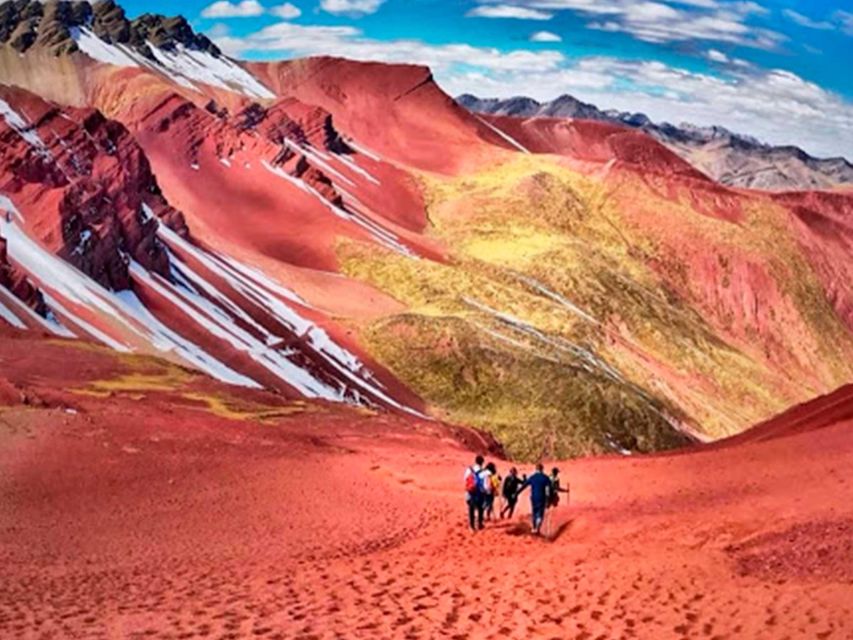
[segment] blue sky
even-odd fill
[[[225,51],[236,58],[269,59],[325,54],[357,58],[428,64],[447,93],[471,92],[486,97],[530,96],[545,101],[567,92],[603,107],[645,112],[656,120],[718,124],[779,144],[794,143],[817,155],[853,155],[853,0],[456,0],[191,0],[180,3],[180,11],[197,29],[210,35]],[[147,11],[174,15],[177,4],[156,0],[125,0],[123,5],[131,17]]]

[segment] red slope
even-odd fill
[[[829,394],[791,408],[783,413],[755,426],[741,434],[708,446],[713,448],[726,447],[748,442],[753,442],[793,436],[834,426],[843,423],[853,423],[853,385],[847,385]]]
[[[180,633],[383,638],[408,636],[661,638],[846,638],[851,634],[850,585],[853,580],[853,510],[849,498],[849,469],[853,461],[849,388],[835,398],[844,412],[828,411],[826,398],[777,418],[778,430],[788,436],[671,456],[593,459],[561,464],[572,498],[551,515],[552,541],[527,536],[527,502],[522,499],[518,521],[492,524],[475,536],[465,530],[460,473],[474,453],[453,440],[454,431],[443,426],[389,417],[370,417],[320,406],[278,405],[287,414],[268,424],[219,418],[182,394],[228,398],[229,390],[199,379],[170,391],[115,392],[108,400],[62,392],[68,380],[77,385],[125,373],[108,354],[88,349],[70,360],[59,345],[15,339],[0,340],[0,358],[13,364],[0,376],[0,398],[14,406],[3,408],[4,447],[0,447],[0,518],[16,525],[0,529],[0,547],[8,579],[0,584],[0,632],[16,637],[99,635],[118,628],[124,635]],[[242,410],[279,401],[261,393],[246,395]],[[44,366],[59,357],[70,362],[67,372]]]
[[[122,126],[89,109],[64,111],[24,91],[4,89],[2,94],[18,119],[3,122],[0,134],[6,141],[0,161],[0,191],[10,204],[3,204],[2,230],[9,240],[8,253],[16,269],[8,279],[19,294],[24,274],[49,295],[48,302],[58,321],[45,326],[53,332],[101,341],[118,349],[168,353],[175,361],[196,366],[219,378],[242,384],[262,384],[291,395],[296,393],[388,407],[422,409],[421,402],[360,350],[349,336],[289,290],[237,260],[216,253],[191,240],[181,214],[164,199],[150,169],[146,155]],[[191,143],[183,151],[197,153],[191,159],[200,163],[198,148]],[[191,104],[178,100],[176,109],[196,110]],[[270,173],[273,180],[289,183]]]
[[[853,251],[853,192],[792,192],[773,195],[774,200],[784,205],[790,210],[799,234],[800,243],[820,278],[829,298],[840,318],[853,330],[853,289],[850,285],[853,280],[853,262],[849,259]]]
[[[463,173],[496,161],[500,157],[495,146],[514,151],[512,147],[471,114],[459,106],[437,86],[428,68],[414,65],[391,65],[326,57],[316,57],[297,60],[272,63],[250,63],[245,66],[281,96],[294,97],[304,103],[318,105],[332,114],[338,127],[348,136],[378,154],[400,164],[428,171],[451,174]]]
[[[105,286],[121,289],[128,285],[127,268],[120,256],[121,250],[146,267],[163,274],[168,272],[168,260],[154,240],[154,227],[143,222],[142,203],[180,228],[181,218],[162,198],[146,158],[126,129],[91,109],[70,109],[65,112],[28,92],[0,85],[0,99],[11,105],[20,117],[33,126],[33,141],[29,142],[4,120],[0,118],[0,192],[14,198],[19,209],[26,210],[25,225],[36,237],[54,252]]]
[[[261,256],[298,266],[336,271],[335,244],[341,236],[366,242],[375,242],[391,249],[438,257],[440,249],[416,234],[425,224],[422,201],[409,175],[349,148],[339,136],[327,113],[292,100],[281,100],[266,110],[256,106],[232,115],[218,115],[197,107],[175,94],[150,102],[151,108],[133,129],[162,179],[163,187],[170,200],[189,216],[191,226],[216,246],[257,252]]]
[[[609,187],[624,179],[626,207],[640,224],[660,229],[678,264],[660,265],[662,275],[687,263],[692,277],[680,282],[672,278],[673,288],[745,343],[752,341],[751,328],[757,327],[762,341],[755,351],[774,353],[779,342],[796,345],[796,356],[775,362],[784,371],[795,370],[808,381],[813,345],[794,332],[774,332],[792,310],[778,305],[785,292],[772,287],[767,265],[737,254],[732,271],[738,286],[726,288],[713,248],[706,247],[699,231],[661,225],[661,199],[685,204],[697,213],[739,224],[756,196],[725,189],[706,180],[658,144],[637,133],[628,133],[592,123],[563,125],[551,122],[545,132],[526,122],[522,130],[499,133],[450,101],[421,68],[316,59],[250,67],[291,98],[271,106],[269,119],[253,129],[241,130],[247,101],[206,87],[196,95],[168,83],[164,77],[137,70],[112,70],[86,61],[86,100],[94,101],[125,121],[142,140],[172,202],[185,209],[194,231],[216,250],[233,250],[245,263],[270,269],[284,280],[311,283],[312,301],[366,315],[378,296],[386,309],[397,309],[394,302],[365,287],[353,291],[332,276],[315,270],[336,270],[334,245],[339,237],[387,244],[386,231],[411,251],[441,259],[443,251],[420,236],[425,216],[411,176],[373,157],[361,134],[377,139],[385,158],[409,167],[453,173],[512,156],[514,142],[533,151],[560,151],[571,165],[606,175]],[[846,250],[822,253],[824,245],[814,232],[819,222],[804,234],[832,301],[845,317],[850,306],[844,285]],[[309,150],[325,153],[338,143],[353,146],[355,164],[383,182],[379,189],[332,154],[330,171],[308,155]],[[224,150],[236,150],[251,157],[253,169],[235,179],[219,161]],[[258,175],[257,162],[275,162],[275,168],[310,185],[317,193],[308,193],[281,176]],[[630,202],[638,184],[653,192],[645,207]],[[280,135],[294,136],[305,149],[282,151]],[[235,215],[229,201],[248,202],[250,210]],[[347,197],[348,187],[336,172],[357,185]],[[211,113],[203,108],[211,97],[218,101]],[[327,123],[344,135],[328,135]],[[730,328],[726,319],[732,310],[736,317]],[[347,216],[334,215],[342,203]],[[388,179],[376,172],[387,169]],[[366,293],[370,302],[359,302]]]
[[[680,176],[701,180],[709,179],[675,154],[643,133],[608,123],[588,120],[549,118],[523,118],[483,115],[485,119],[520,143],[531,152],[564,155],[580,160],[603,163],[617,161],[631,166],[640,172],[659,173],[670,176]]]

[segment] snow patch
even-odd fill
[[[496,310],[472,298],[464,297],[463,301],[470,306],[493,317],[503,323],[552,348],[569,354],[580,363],[581,367],[586,371],[602,373],[614,381],[624,384],[629,384],[621,373],[604,360],[592,352],[561,337],[553,337],[544,333],[531,325],[511,315]]]
[[[147,44],[156,60],[156,64],[123,45],[114,45],[101,40],[88,27],[73,27],[70,34],[81,51],[96,61],[120,67],[143,67],[161,72],[175,83],[192,90],[199,91],[193,81],[231,91],[235,91],[251,98],[262,99],[272,99],[277,97],[254,76],[236,63],[224,56],[216,57],[207,52],[192,49],[178,43],[172,51],[159,48],[149,42]]]
[[[306,192],[310,192],[308,185],[303,181],[290,175],[285,171],[268,163],[266,160],[262,160],[262,165],[270,172],[286,180],[298,188]]]
[[[244,386],[259,388],[258,383],[234,371],[193,343],[167,327],[141,304],[133,292],[127,291],[117,293],[109,291],[69,264],[44,249],[15,225],[5,223],[0,219],[0,229],[8,239],[8,250],[13,259],[35,277],[69,302],[91,309],[112,318],[132,335],[164,352],[171,352],[191,365],[224,382]],[[120,352],[130,352],[131,348],[82,319],[65,306],[54,296],[48,293],[43,294],[49,306],[93,338]]]
[[[560,294],[553,291],[537,280],[516,272],[512,272],[515,277],[573,313],[584,320],[594,325],[599,326],[600,324],[597,320],[585,311]]]
[[[4,320],[13,327],[19,329],[27,329],[26,325],[9,309],[0,301],[0,319]]]
[[[88,248],[89,242],[93,235],[91,231],[85,228],[80,234],[79,239],[77,245],[72,252],[72,255],[83,255]]]
[[[483,118],[475,114],[471,114],[480,122],[517,149],[526,154],[530,154],[531,152],[514,138]]]
[[[11,199],[4,195],[0,193],[0,210],[2,210],[17,217],[20,221],[24,222],[24,217],[14,204]]]
[[[43,293],[45,301],[55,310],[61,314],[72,323],[76,325],[87,334],[105,345],[113,349],[122,353],[129,353],[133,350],[127,345],[114,339],[78,316],[68,309],[58,300],[49,294]]]
[[[0,97],[0,114],[4,119],[8,126],[18,133],[23,139],[41,155],[47,157],[51,157],[50,153],[47,147],[36,131],[34,126],[31,124],[17,112],[4,100]]]
[[[377,186],[381,184],[380,180],[361,167],[354,161],[343,154],[336,154],[333,156],[340,161],[352,171],[357,174],[363,177],[373,184]]]
[[[221,316],[210,307],[210,302],[205,298],[191,297],[186,290],[178,292],[186,301],[205,313],[207,322],[216,322],[219,326],[214,330],[228,333],[224,337],[250,354],[252,358],[308,397],[317,397],[335,401],[361,402],[363,395],[372,396],[393,407],[420,416],[417,412],[398,403],[386,393],[373,374],[356,355],[337,344],[325,330],[306,318],[286,303],[284,298],[293,301],[294,294],[257,270],[234,259],[216,256],[196,247],[166,227],[161,227],[159,233],[165,242],[186,255],[190,255],[212,273],[219,277],[252,304],[266,310],[291,333],[307,344],[320,360],[339,374],[346,383],[333,384],[318,380],[309,372],[287,360],[287,353],[275,351],[270,347],[280,344],[281,338],[261,328],[258,337],[251,336],[232,321],[223,325]],[[212,285],[187,269],[186,274],[196,287],[209,293],[218,301],[226,297]]]
[[[616,442],[612,434],[606,431],[604,434],[608,444],[611,448],[619,453],[624,456],[629,456],[633,455],[633,451],[630,450],[623,447]]]
[[[80,50],[94,60],[119,67],[138,67],[136,60],[123,49],[116,45],[110,44],[102,40],[86,27],[73,27],[70,35]]]
[[[158,63],[175,79],[182,78],[184,82],[194,81],[231,91],[236,91],[251,98],[264,99],[272,99],[277,97],[254,76],[237,64],[224,56],[216,57],[209,53],[188,48],[178,43],[173,51],[161,49],[148,42],[148,45]]]
[[[48,312],[48,317],[44,318],[11,293],[3,289],[0,289],[0,295],[6,299],[7,304],[11,303],[11,306],[17,308],[22,314],[41,326],[50,333],[58,337],[73,338],[77,337],[74,333],[70,331],[58,321],[51,311]]]
[[[361,145],[352,139],[345,139],[346,144],[353,149],[377,163],[382,161],[381,157],[367,148]]]
[[[304,181],[291,175],[279,168],[271,165],[264,160],[262,164],[267,170],[284,179],[316,198],[337,217],[355,224],[361,227],[381,245],[397,253],[414,259],[418,259],[417,255],[401,242],[397,236],[382,227],[363,214],[354,213],[343,209],[330,202],[319,192]]]
[[[166,326],[147,309],[132,291],[124,291],[114,294],[125,310],[132,315],[142,324],[148,328],[155,347],[164,352],[172,352],[196,368],[219,380],[231,384],[251,388],[262,388],[257,382],[233,370],[192,342]],[[131,262],[130,270],[133,275],[147,282],[153,282],[153,276],[135,262]]]
[[[345,176],[331,166],[314,151],[304,146],[298,144],[286,138],[283,141],[285,146],[296,153],[301,154],[320,167],[325,171],[339,178],[345,182],[350,186],[355,186],[355,184]]]
[[[143,214],[143,223],[146,223],[157,218],[150,206],[143,202],[141,206]]]

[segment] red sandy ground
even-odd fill
[[[104,350],[71,348],[62,342],[43,343],[8,331],[0,337],[0,410],[0,635],[4,638],[617,638],[853,638],[853,480],[853,387],[799,408],[733,443],[684,454],[632,459],[591,459],[561,464],[572,487],[571,504],[555,511],[549,540],[527,535],[527,503],[517,521],[494,523],[475,535],[465,529],[461,475],[477,439],[470,433],[442,425],[317,405],[264,423],[219,418],[170,390],[97,398],[73,393],[66,388],[120,375],[125,365]],[[234,398],[235,390],[193,377],[190,390]],[[251,393],[246,402],[282,403],[270,394]]]

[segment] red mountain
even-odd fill
[[[114,2],[14,0],[0,5],[0,565],[0,637],[517,638],[850,638],[853,522],[848,477],[853,455],[853,194],[827,191],[767,193],[722,186],[644,133],[592,120],[475,115],[447,97],[426,68],[325,58],[252,64],[231,60],[183,19],[149,15],[130,20]],[[515,516],[473,534],[467,527],[460,475],[478,452],[525,474],[533,461],[558,460],[569,492],[548,514],[544,537],[531,537],[526,493]]]
[[[8,260],[3,286],[42,318],[37,327],[124,350],[155,354],[235,384],[445,418],[491,432],[518,458],[610,451],[649,451],[727,435],[853,379],[853,319],[850,194],[823,192],[769,194],[722,187],[644,133],[596,121],[475,116],[442,92],[426,68],[322,58],[246,65],[230,59],[181,19],[147,15],[130,21],[114,2],[19,2],[3,4],[0,35],[0,186]],[[34,326],[11,302],[4,317],[13,325]]]

